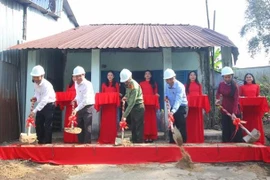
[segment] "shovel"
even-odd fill
[[[247,134],[247,135],[243,137],[244,141],[248,143],[253,143],[259,140],[259,139],[261,135],[260,131],[256,130],[258,129],[253,129],[251,132],[242,125],[241,122],[238,124]],[[225,109],[221,106],[219,105],[218,107],[229,116],[232,118],[232,115]],[[233,121],[235,120],[233,119],[232,119]]]
[[[193,163],[191,158],[188,152],[186,152],[183,146],[183,139],[181,134],[179,130],[173,125],[174,119],[174,118],[170,113],[171,106],[170,106],[168,98],[165,99],[167,109],[168,111],[168,118],[173,138],[175,142],[179,147],[182,155],[182,157],[178,162],[176,165],[176,167],[181,168],[193,168]]]
[[[124,138],[124,129],[126,128],[121,128],[121,138],[116,137],[115,141],[115,145],[118,146],[126,144],[130,142],[129,138]]]
[[[178,146],[182,146],[183,144],[183,139],[181,134],[179,130],[173,125],[174,119],[174,117],[173,116],[169,114],[170,112],[171,107],[170,106],[169,101],[166,97],[165,103],[166,101],[166,106],[168,111],[168,119],[170,126],[170,127],[172,134],[173,138],[175,142]]]
[[[260,131],[256,130],[258,129],[253,129],[251,132],[247,129],[241,124],[238,125],[247,133],[247,135],[243,137],[244,141],[248,143],[252,143],[257,142],[260,138],[261,134]]]
[[[70,127],[68,127],[64,128],[64,131],[71,134],[80,134],[82,130],[82,129],[78,127],[74,127],[74,124],[78,124],[77,123],[76,119],[77,121],[76,114],[75,116],[71,114],[69,118],[69,121]],[[74,109],[74,102],[72,102],[72,112]]]
[[[20,136],[19,141],[23,143],[27,143],[29,144],[33,143],[37,141],[37,137],[36,133],[31,134],[31,128],[35,126],[34,122],[34,118],[29,115],[28,119],[26,120],[27,132],[28,133],[21,133]],[[31,107],[30,112],[32,112],[34,108],[35,101],[32,100],[31,103]]]
[[[129,138],[124,138],[124,132],[127,127],[127,123],[125,122],[121,122],[119,123],[121,130],[121,138],[116,137],[115,142],[115,144],[116,146],[123,145],[130,142]],[[122,114],[124,114],[125,110],[125,102],[123,99],[122,104]]]

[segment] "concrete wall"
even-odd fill
[[[120,71],[124,68],[128,68],[132,71],[143,71],[147,69],[152,70],[163,70],[162,52],[101,52],[101,71],[113,70],[114,71]],[[194,52],[172,52],[172,65],[174,70],[198,70],[199,66],[199,55]],[[91,52],[77,52],[75,53],[68,53],[67,58],[67,62],[65,72],[64,84],[68,83],[72,74],[72,70],[78,65],[84,67],[87,72],[90,72],[91,66]]]
[[[80,66],[84,67],[84,68],[86,72],[90,72],[91,70],[91,52],[77,52],[75,53],[68,53],[67,55],[67,59],[66,66],[64,74],[65,74],[64,79],[64,85],[67,85],[70,81],[72,74],[73,70],[76,66]]]
[[[104,52],[102,53],[101,54],[101,65],[105,65],[106,67],[107,68],[102,68],[102,70],[110,70],[119,71],[124,68],[131,69],[129,70],[136,71],[142,71],[147,69],[154,70],[161,70],[163,66],[162,56],[162,52],[147,52],[149,53],[143,52],[116,52],[118,53],[110,52]],[[186,52],[180,53],[176,52],[178,53],[172,53],[172,61],[174,69],[175,70],[190,70],[197,69],[199,66],[199,57],[196,53]]]
[[[236,68],[234,69],[235,73],[235,76],[239,79],[244,80],[244,77],[246,73],[252,73],[257,81],[258,80],[259,80],[264,76],[270,77],[270,66],[262,66],[264,67],[259,67],[243,68]]]

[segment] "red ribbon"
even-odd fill
[[[167,115],[169,116],[169,120],[173,123],[174,123],[174,118],[172,114]]]
[[[238,131],[240,123],[241,124],[246,124],[246,121],[242,121],[240,118],[236,118],[233,120],[233,124],[236,126],[236,130],[234,131]]]
[[[120,121],[119,125],[121,129],[127,129],[128,127],[126,121]]]
[[[34,128],[35,126],[34,118],[32,117],[28,117],[28,119],[26,121],[26,127],[30,127],[31,124]]]
[[[69,121],[68,126],[70,126],[73,121],[74,126],[75,125],[77,125],[77,117],[72,115],[69,117]]]
[[[174,122],[174,118],[173,115],[169,114],[168,113],[169,124],[169,128],[171,128],[171,124],[175,123]]]
[[[165,100],[168,113],[169,127],[170,128],[171,128],[171,124],[175,123],[174,122],[174,118],[172,114],[170,114],[171,110],[170,111],[171,107],[172,106],[170,106],[168,98],[167,99],[167,96]]]
[[[236,119],[231,119],[233,120],[233,124],[235,125],[235,130],[231,139],[233,139],[235,136],[239,128],[239,125],[242,124],[246,124],[246,121],[243,121],[239,118],[234,118]],[[225,109],[220,105],[218,105],[218,109],[219,107],[224,113],[225,111],[226,115],[230,116],[232,118],[232,115]]]

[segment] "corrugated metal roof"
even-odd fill
[[[190,47],[194,48],[218,46],[235,47],[232,41],[228,37],[209,29],[198,27],[200,26],[189,25],[145,24],[97,24],[95,25],[87,25],[76,28],[51,36],[11,47],[11,49],[45,49],[49,48],[58,49],[88,49],[97,48],[101,49],[108,48],[138,48],[143,49],[165,47],[180,47],[178,48]]]

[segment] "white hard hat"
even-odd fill
[[[229,75],[233,75],[234,73],[231,67],[225,66],[226,67],[222,68],[221,72],[221,76]]]
[[[175,72],[171,69],[170,70],[169,68],[165,70],[164,73],[163,78],[164,80],[169,79],[176,76]]]
[[[35,76],[35,77],[44,75],[45,73],[44,68],[42,66],[38,65],[34,67],[33,68],[30,74],[31,76]]]
[[[120,82],[122,82],[122,83],[127,81],[132,75],[132,73],[127,69],[123,69],[120,73]]]
[[[74,68],[73,72],[73,76],[75,76],[85,74],[85,71],[83,67],[79,66],[78,66]]]

